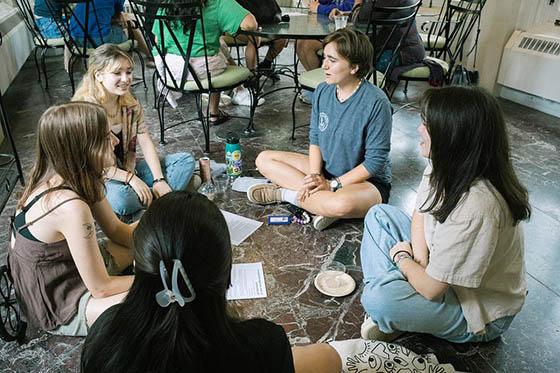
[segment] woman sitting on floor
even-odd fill
[[[103,176],[104,168],[112,164],[111,150],[119,141],[112,135],[103,107],[81,101],[49,108],[40,118],[37,130],[37,152],[35,164],[17,207],[15,219],[11,227],[11,244],[8,250],[8,259],[18,302],[28,321],[33,325],[55,334],[78,336],[86,336],[88,328],[105,309],[121,301],[133,280],[133,276],[115,276],[132,263],[132,228],[118,220],[104,197]],[[109,239],[98,244],[94,220]]]
[[[389,156],[392,118],[390,103],[382,91],[364,79],[371,69],[373,49],[365,34],[348,29],[343,29],[330,34],[323,42],[325,59],[322,63],[326,81],[318,86],[315,92],[311,116],[309,155],[278,151],[264,151],[256,158],[256,164],[260,172],[274,183],[254,185],[246,192],[251,203],[268,204],[285,201],[299,206],[317,215],[313,221],[314,227],[320,231],[339,218],[363,218],[372,205],[389,201],[391,176]]]
[[[220,37],[225,33],[235,36],[239,30],[257,30],[257,22],[254,16],[234,0],[202,0],[202,13],[204,24],[204,30],[202,29],[201,20],[197,21],[195,33],[189,62],[200,79],[207,79],[207,70],[205,50],[207,54],[208,67],[211,77],[222,74],[226,70],[228,63],[235,64],[232,59],[228,62],[229,51],[227,51],[227,46],[221,46]],[[165,63],[170,71],[165,68],[161,57],[154,48],[155,59],[156,65],[162,76],[167,76],[168,82],[172,81],[169,72],[176,80],[181,81],[184,67],[184,60],[175,42],[174,37],[183,48],[188,45],[189,36],[187,24],[178,22],[172,25],[174,36],[163,25],[166,50]],[[209,101],[209,124],[220,125],[229,119],[229,115],[219,109],[220,93],[211,93]],[[252,98],[249,89],[240,86],[235,88],[233,92],[232,103],[237,105],[252,106]],[[254,42],[248,42],[245,51],[247,67],[253,71],[256,67],[256,48]],[[168,10],[168,16],[180,16],[192,10],[180,6],[181,1],[176,1],[178,5],[172,9]],[[175,92],[167,92],[167,99],[172,107],[177,107],[176,98],[181,96]],[[153,34],[160,36],[160,21],[156,19],[153,28]],[[238,40],[253,41],[245,37]],[[264,100],[260,99],[258,103],[262,104]],[[226,53],[221,49],[225,48]],[[205,38],[203,40],[203,30]]]
[[[154,202],[141,219],[134,233],[135,280],[124,302],[111,308],[101,316],[92,328],[84,345],[82,356],[82,371],[87,372],[135,372],[139,371],[184,372],[294,372],[294,365],[298,372],[341,372],[341,362],[335,350],[327,344],[295,347],[293,353],[283,328],[264,319],[239,320],[231,316],[227,309],[226,292],[229,286],[232,263],[232,250],[227,225],[221,211],[203,195],[187,192],[173,192]]]
[[[154,194],[156,198],[174,190],[185,190],[194,171],[195,161],[190,153],[178,153],[166,156],[160,160],[144,121],[144,112],[142,106],[129,90],[132,80],[133,61],[130,56],[113,45],[106,44],[97,48],[92,54],[89,60],[89,68],[73,98],[75,100],[94,102],[103,106],[106,111],[111,130],[119,140],[119,144],[114,148],[115,163],[105,171],[105,176],[109,179],[106,183],[107,199],[117,215],[130,217],[146,207],[151,203]],[[137,141],[146,159],[136,163],[136,145]]]
[[[226,293],[231,281],[232,251],[227,224],[220,210],[203,195],[181,191],[171,193],[154,202],[143,216],[134,234],[135,280],[124,302],[108,309],[92,327],[83,347],[81,366],[83,372],[242,372],[323,373],[378,372],[393,371],[394,366],[414,366],[417,372],[452,372],[432,359],[421,361],[422,357],[395,345],[389,347],[380,342],[358,339],[291,347],[283,327],[263,319],[245,320],[232,316],[232,310],[226,300]]]
[[[530,216],[528,193],[515,174],[511,161],[505,122],[497,100],[487,92],[478,88],[449,87],[425,92],[422,105],[422,123],[419,127],[421,154],[430,159],[420,186],[412,219],[400,209],[386,205],[375,206],[366,215],[361,257],[365,285],[361,301],[369,316],[362,326],[362,337],[374,339],[391,339],[399,331],[427,333],[456,343],[489,341],[498,337],[507,330],[514,317],[522,308],[527,292],[524,273],[524,246],[521,222]]]

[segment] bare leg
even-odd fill
[[[336,350],[329,345],[324,343],[320,344],[315,344],[304,346],[296,346],[292,347],[292,352],[295,371],[297,373],[339,373],[342,371],[342,362]]]
[[[219,108],[220,94],[218,93],[212,93],[211,95],[210,93],[209,106],[209,110],[210,114],[215,115],[217,115],[219,112],[218,106]]]
[[[316,192],[301,202],[301,207],[314,214],[331,217],[344,218],[363,218],[369,210],[371,206],[381,203],[381,195],[375,186],[368,182],[359,183],[348,185],[335,192],[327,191]]]
[[[243,35],[237,35],[236,38],[239,42],[246,42],[247,44],[245,48],[245,58],[246,64],[248,69],[252,70],[256,70],[257,60],[257,49],[260,45],[260,37],[255,37]],[[256,41],[256,46],[255,44]]]
[[[273,61],[280,53],[286,46],[288,41],[287,39],[276,39],[272,41],[272,44],[269,48],[265,57],[265,59],[269,61]]]
[[[256,163],[259,172],[273,182],[284,188],[292,190],[299,190],[303,187],[302,180],[309,172],[309,158],[307,155],[298,153],[277,151],[263,151],[257,156]]]
[[[381,203],[381,195],[375,186],[368,182],[363,182],[346,186],[336,192],[324,191],[317,192],[308,197],[301,203],[301,207],[314,214],[332,217],[347,218],[363,218],[371,206]],[[297,153],[277,151],[263,151],[258,156],[256,160],[257,167],[262,175],[283,188],[298,191],[303,187],[302,180],[309,172],[309,159],[307,155]]]
[[[299,59],[302,64],[307,71],[315,69],[321,67],[321,62],[319,57],[317,53],[322,47],[322,42],[315,40],[301,40],[297,42],[297,47],[296,51]]]
[[[86,306],[86,321],[89,328],[104,311],[114,305],[122,302],[128,293],[128,292],[122,293],[107,297],[98,299],[91,297],[88,302]]]

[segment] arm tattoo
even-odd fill
[[[94,233],[94,225],[91,223],[84,223],[86,224],[82,224],[84,230],[83,234],[84,232],[83,238],[87,239],[91,238]]]

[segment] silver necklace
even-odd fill
[[[352,93],[345,98],[343,99],[341,99],[339,94],[340,90],[340,88],[338,84],[337,83],[336,90],[338,101],[342,103],[349,99],[349,98],[353,96],[353,95],[358,89],[361,85],[362,81],[362,79],[360,79],[358,84],[352,92]]]

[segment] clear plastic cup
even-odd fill
[[[338,30],[346,27],[347,26],[348,16],[346,15],[338,15],[334,17],[335,23],[335,30]]]

